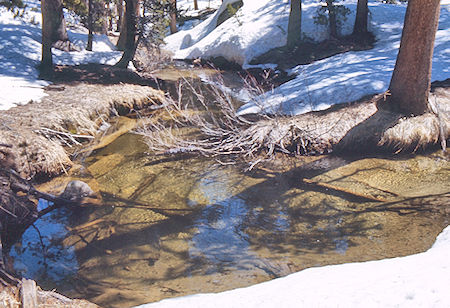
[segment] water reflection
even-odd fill
[[[68,210],[62,208],[45,215],[32,226],[25,231],[20,242],[14,245],[9,255],[14,259],[14,267],[17,272],[25,277],[39,280],[43,286],[47,286],[51,287],[61,284],[61,282],[74,276],[77,272],[79,268],[75,252],[74,247],[65,247],[62,243],[63,239],[68,236],[67,226],[70,214]],[[50,205],[44,200],[39,200],[38,209],[43,209]]]

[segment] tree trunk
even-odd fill
[[[118,0],[117,3],[117,13],[118,17],[117,22],[117,26],[116,31],[120,32],[121,31],[123,16],[123,0]]]
[[[329,18],[329,26],[330,38],[336,38],[338,37],[337,28],[337,22],[336,11],[335,7],[333,3],[334,0],[326,0],[327,7]]]
[[[52,27],[51,18],[53,6],[51,4],[51,0],[41,0],[42,25],[42,54],[40,70],[41,77],[46,77],[50,75],[53,71],[52,52],[51,47],[52,49],[52,39],[51,41],[52,33]]]
[[[92,51],[93,39],[93,4],[93,0],[88,0],[88,40],[86,50],[91,51]]]
[[[353,34],[355,36],[365,36],[368,32],[368,0],[358,0],[357,4],[357,8],[355,21],[354,25]]]
[[[198,10],[198,0],[194,0],[194,10]]]
[[[287,46],[291,48],[296,45],[298,44],[298,43],[301,39],[301,0],[291,0],[290,3],[290,12],[288,25]]]
[[[172,34],[177,32],[177,5],[176,0],[170,0],[170,33]]]
[[[69,40],[66,28],[65,20],[64,18],[62,1],[60,0],[50,0],[49,3],[53,7],[54,13],[50,17],[52,25],[52,42],[54,43],[58,41],[67,41]]]
[[[400,47],[395,67],[389,88],[391,96],[388,101],[388,107],[398,110],[404,113],[418,115],[422,114],[428,110],[428,96],[430,91],[432,59],[435,37],[438,25],[440,9],[440,0],[409,0],[406,12]]]
[[[125,11],[126,37],[125,48],[121,58],[119,62],[114,66],[122,68],[127,68],[129,62],[133,60],[137,46],[136,45],[136,4],[137,0],[125,0]]]

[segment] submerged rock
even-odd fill
[[[82,181],[78,180],[74,180],[74,181],[69,182],[66,187],[62,194],[60,194],[60,197],[66,199],[73,201],[79,201],[84,198],[87,197],[91,197],[95,196],[95,195],[94,191],[90,188],[88,184]]]

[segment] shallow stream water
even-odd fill
[[[26,277],[34,279],[44,288],[55,289],[67,296],[87,299],[105,307],[126,307],[199,292],[217,292],[262,282],[310,267],[402,256],[420,252],[429,248],[450,219],[450,169],[447,157],[439,152],[409,157],[357,159],[333,156],[294,158],[280,157],[247,173],[242,165],[224,165],[214,160],[184,156],[157,156],[150,153],[141,136],[126,132],[134,127],[133,119],[121,118],[116,132],[102,139],[68,176],[59,177],[43,185],[39,189],[56,194],[63,190],[69,180],[78,179],[85,181],[98,193],[98,199],[89,204],[75,208],[61,208],[44,216],[25,232],[21,240],[11,249],[9,262],[16,271]],[[159,77],[167,80],[180,78],[178,70],[167,71]],[[41,200],[38,207],[49,206]]]
[[[275,278],[309,267],[408,255],[429,249],[437,234],[449,223],[449,164],[445,157],[438,152],[429,155],[394,159],[374,158],[357,160],[332,156],[288,160],[246,174],[240,166],[224,166],[212,160],[148,155],[141,136],[128,133],[90,155],[73,176],[89,183],[102,197],[98,204],[72,209],[60,209],[43,217],[23,235],[22,241],[14,246],[11,252],[14,268],[26,277],[36,279],[41,286],[59,291],[71,297],[82,297],[106,307],[126,307],[171,297],[203,292],[216,292],[249,285]],[[66,178],[46,185],[58,190]],[[369,196],[385,201],[379,202],[368,200]]]

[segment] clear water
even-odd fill
[[[407,255],[428,249],[439,232],[449,223],[450,175],[447,157],[437,153],[411,158],[388,159],[376,158],[355,160],[330,156],[299,159],[287,159],[245,174],[240,166],[223,166],[212,160],[155,156],[148,155],[140,136],[125,134],[109,145],[93,153],[72,177],[82,179],[102,195],[102,200],[93,205],[57,210],[43,217],[23,235],[22,241],[13,247],[11,255],[14,268],[25,276],[36,279],[41,286],[59,291],[69,296],[85,298],[106,307],[126,307],[171,297],[203,292],[216,292],[249,285],[286,275],[308,267]],[[56,190],[70,178],[62,178],[46,185]],[[338,189],[303,183],[302,178],[328,184]],[[366,194],[387,201],[371,202],[365,199]]]

